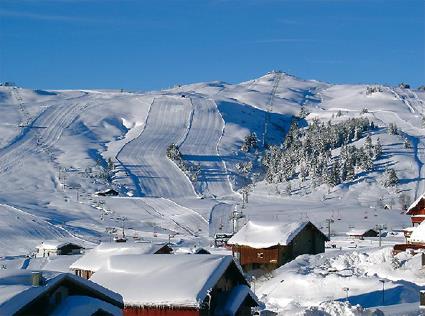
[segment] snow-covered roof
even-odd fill
[[[125,242],[127,243],[102,243],[96,247],[89,251],[83,256],[72,264],[69,269],[73,269],[86,270],[95,272],[108,262],[108,260],[111,256],[118,255],[143,254],[153,254],[166,245],[162,244],[140,243]]]
[[[70,244],[78,246],[82,248],[84,247],[73,242],[56,240],[47,240],[49,241],[44,241],[35,248],[39,249],[52,250],[56,250],[61,248],[65,246]]]
[[[414,228],[411,235],[409,239],[410,242],[417,243],[425,243],[425,221],[423,221],[420,225]]]
[[[230,265],[234,262],[232,256],[205,255],[122,255],[109,257],[108,264],[93,275],[90,280],[98,283],[122,295],[126,306],[160,306],[199,307],[210,291],[216,284]]]
[[[278,245],[288,245],[293,239],[306,225],[310,223],[309,221],[301,222],[287,222],[289,223],[281,222],[277,223],[273,222],[266,222],[248,221],[246,225],[241,228],[233,237],[229,239],[228,244],[233,245],[243,245],[255,248],[266,248]]]
[[[85,287],[88,287],[97,292],[112,299],[118,304],[122,304],[122,297],[118,294],[111,291],[97,284],[68,273],[61,273],[49,271],[42,271],[43,283],[41,286],[32,286],[32,270],[9,269],[0,271],[0,315],[13,315],[53,286],[67,278]]]
[[[421,200],[425,198],[425,193],[420,196],[411,204],[407,210],[406,214],[408,214],[409,215],[411,210],[412,210],[418,205]]]

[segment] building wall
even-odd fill
[[[75,271],[74,269],[74,274],[80,277],[88,280],[93,274],[94,272],[88,270],[84,270],[76,269]]]
[[[291,243],[292,253],[292,259],[302,254],[316,254],[324,252],[325,246],[325,238],[313,225],[308,225],[295,237]]]
[[[274,246],[274,247],[258,249],[245,246],[233,246],[233,251],[239,253],[239,261],[242,266],[253,263],[260,264],[268,264],[272,263],[277,264],[279,261],[279,246]]]
[[[132,307],[125,307],[123,311],[123,316],[200,316],[199,310],[195,309],[189,309],[191,308],[183,309],[161,308],[154,308]]]

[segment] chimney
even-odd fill
[[[32,286],[41,286],[42,284],[42,272],[40,271],[33,271],[31,277],[32,282]]]

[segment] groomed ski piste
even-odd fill
[[[349,268],[337,268],[345,271],[373,256],[376,265],[386,262],[391,245],[404,240],[399,230],[410,225],[409,218],[402,212],[398,196],[404,191],[413,201],[425,191],[425,153],[423,120],[425,93],[418,90],[376,85],[340,85],[300,79],[285,73],[272,72],[259,78],[238,84],[215,82],[180,85],[168,90],[143,92],[97,90],[55,91],[34,90],[18,87],[0,87],[0,206],[2,223],[0,227],[0,246],[1,264],[8,268],[54,265],[54,258],[42,261],[24,259],[43,240],[71,240],[91,246],[112,239],[111,232],[119,233],[123,223],[128,237],[149,242],[169,241],[183,247],[211,245],[214,234],[232,231],[231,215],[234,210],[243,211],[244,217],[238,222],[239,228],[249,219],[284,221],[310,220],[323,231],[327,230],[327,220],[332,219],[331,233],[339,248],[318,256],[304,256],[257,282],[257,294],[268,308],[284,315],[312,315],[367,314],[367,308],[381,308],[389,313],[412,309],[419,299],[413,293],[424,287],[423,277],[410,277],[400,273],[397,280],[379,272],[363,281],[371,272],[343,272],[344,280],[353,291],[348,303],[339,283],[342,276],[320,272],[324,263],[339,260],[351,263]],[[281,144],[293,119],[303,107],[309,115],[304,120],[306,125],[316,119],[335,122],[362,116],[374,122],[377,127],[370,133],[373,143],[379,138],[383,146],[383,156],[374,162],[372,171],[359,173],[354,179],[331,188],[321,185],[314,189],[296,179],[291,181],[292,193],[286,194],[286,184],[268,184],[260,167],[264,141],[268,144]],[[384,248],[378,248],[377,240],[351,241],[344,234],[351,229],[372,228],[379,224],[386,225],[389,238],[383,238]],[[194,180],[165,155],[170,143],[178,146],[184,162],[199,167],[199,173]],[[384,303],[366,296],[379,285],[379,278],[387,278],[394,294]],[[388,188],[381,185],[387,167],[394,168],[401,182],[396,188]],[[252,132],[257,134],[259,145],[257,152],[241,152],[244,138]],[[317,288],[307,300],[300,293],[312,282],[317,285],[319,276],[329,289],[324,292]],[[402,257],[393,269],[397,271],[405,266],[415,267],[418,257]],[[255,165],[251,174],[241,174],[238,165],[252,160]],[[94,193],[111,187],[119,193],[118,197],[99,196]],[[251,183],[248,203],[242,203],[241,189]],[[399,135],[387,134],[389,123],[396,123]],[[380,91],[372,94],[365,93],[368,86],[381,87]],[[365,139],[364,135],[354,145],[361,146]],[[108,158],[114,163],[112,169],[108,169]],[[405,139],[412,145],[407,149]],[[400,282],[410,286],[399,287]],[[267,135],[263,135],[267,122]]]

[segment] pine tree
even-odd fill
[[[383,150],[382,147],[380,140],[380,138],[378,138],[376,144],[374,146],[374,158],[376,159],[380,157],[382,153]]]
[[[374,155],[374,149],[372,144],[372,140],[370,136],[371,135],[368,135],[365,140],[365,142],[364,146],[365,152],[368,156],[372,158]]]
[[[387,129],[389,135],[398,135],[398,128],[396,124],[394,123],[390,123]]]
[[[383,184],[385,187],[389,187],[396,186],[399,182],[399,180],[397,175],[394,169],[390,168],[386,170]]]
[[[308,116],[309,113],[306,111],[304,106],[302,106],[300,111],[298,115],[299,118],[303,119],[307,116]]]

